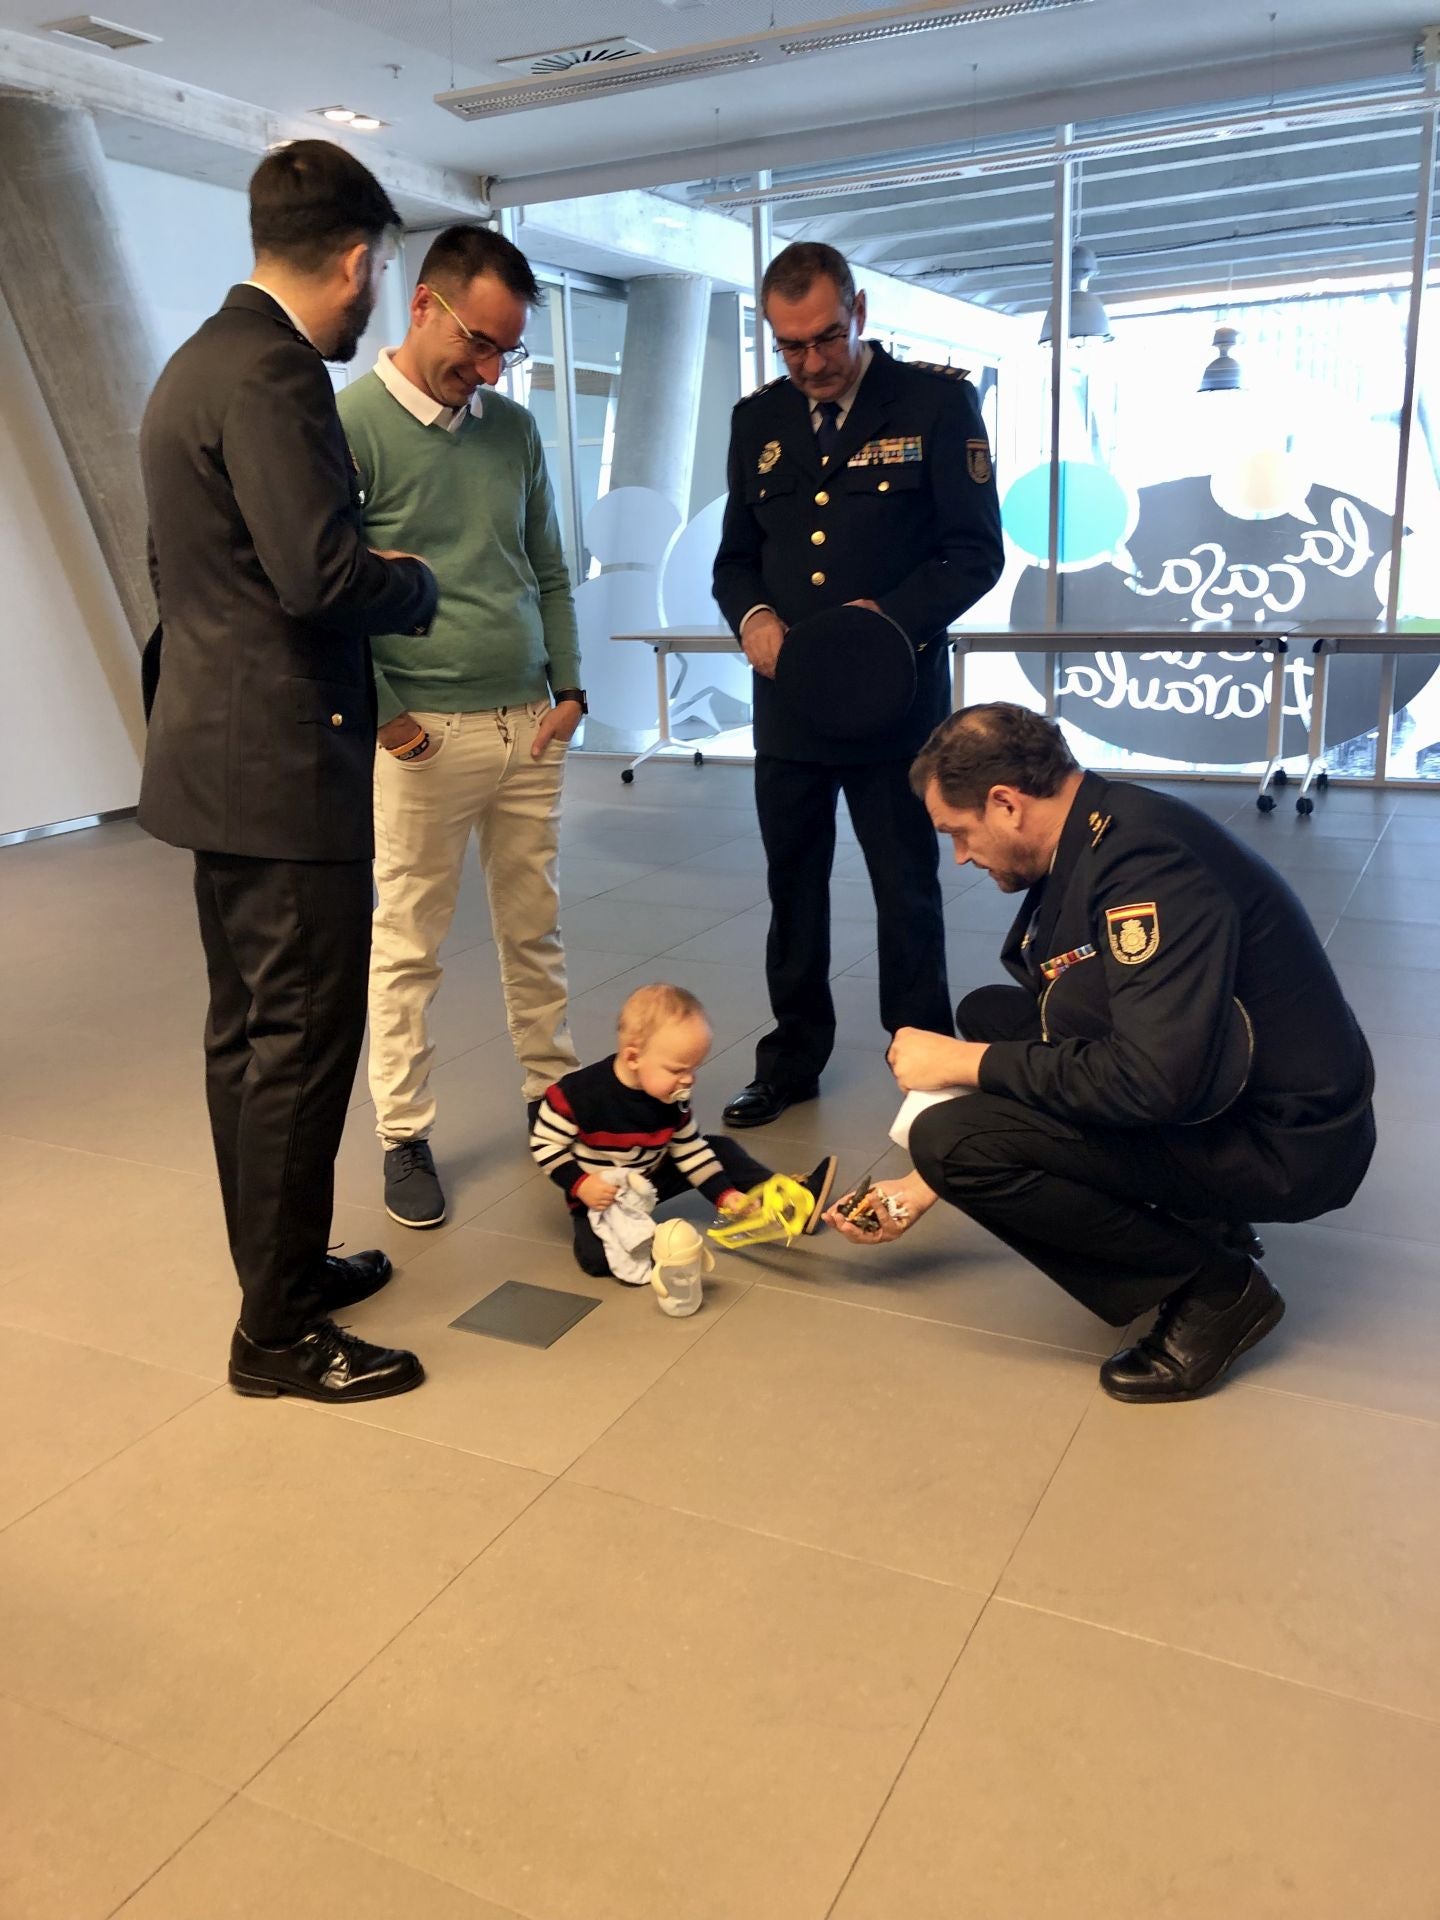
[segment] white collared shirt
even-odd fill
[[[478,390],[470,403],[456,407],[446,407],[419,388],[394,364],[394,349],[381,349],[374,368],[375,374],[397,402],[424,426],[439,426],[447,432],[455,432],[469,414],[479,417],[483,403]]]
[[[872,351],[870,343],[862,340],[860,354],[861,365],[855,379],[839,398],[839,411],[836,421],[837,430],[843,428],[850,412],[862,381],[871,363]],[[810,413],[812,429],[818,431],[821,421],[820,407],[822,403],[811,400]]]
[[[295,330],[313,347],[315,342],[295,313],[281,297],[270,287],[255,279],[249,279],[240,283],[263,292],[279,307]]]

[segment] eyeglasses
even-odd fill
[[[528,348],[522,344],[506,349],[501,348],[481,334],[475,333],[467,327],[440,293],[432,287],[427,287],[429,293],[452,319],[477,360],[483,362],[498,361],[507,371],[529,358]]]
[[[794,341],[775,337],[774,344],[781,356],[788,361],[801,361],[812,350],[825,355],[833,348],[849,339],[852,323],[848,321],[843,324],[837,324],[808,340]]]

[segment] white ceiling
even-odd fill
[[[1398,46],[1440,15],[1440,0],[1209,0],[1201,12],[1176,0],[1097,0],[1070,10],[956,28],[811,59],[789,70],[730,75],[467,124],[432,103],[437,91],[511,77],[495,63],[502,58],[621,33],[661,50],[859,11],[830,0],[710,0],[674,6],[663,0],[244,0],[99,0],[107,17],[161,36],[161,45],[109,58],[290,116],[339,101],[391,123],[376,140],[414,159],[503,179],[683,150],[669,178],[704,178],[717,146],[936,110],[953,115],[954,138],[964,140],[996,99],[1163,74],[1224,61],[1249,64],[1245,92],[1271,60],[1281,90],[1298,54],[1323,47],[1357,50],[1389,38]],[[0,28],[34,35],[75,0],[0,0]]]

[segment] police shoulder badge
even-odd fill
[[[989,484],[993,471],[989,445],[985,439],[971,439],[966,441],[967,455],[967,465],[970,478],[978,485]]]
[[[1119,964],[1132,966],[1141,964],[1156,954],[1160,941],[1157,903],[1147,902],[1107,909],[1105,915],[1107,932],[1111,954]]]
[[[781,459],[782,450],[779,441],[771,440],[764,445],[760,453],[757,464],[758,474],[765,475],[772,471]]]

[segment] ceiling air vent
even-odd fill
[[[82,15],[47,23],[42,30],[60,37],[117,52],[160,43],[162,36],[126,27],[96,16]]]
[[[553,75],[615,63],[655,51],[626,36],[609,36],[605,38],[576,46],[500,59],[495,63],[505,71],[533,76]]]
[[[840,51],[853,53],[877,43],[966,26],[983,26],[1018,16],[1093,4],[1093,0],[971,0],[959,7],[942,0],[911,0],[907,3],[786,28],[773,27],[743,39],[714,40],[657,53],[621,36],[589,45],[499,62],[503,68],[517,70],[514,78],[436,94],[436,103],[466,121],[590,99],[768,65],[781,67],[789,60]]]

